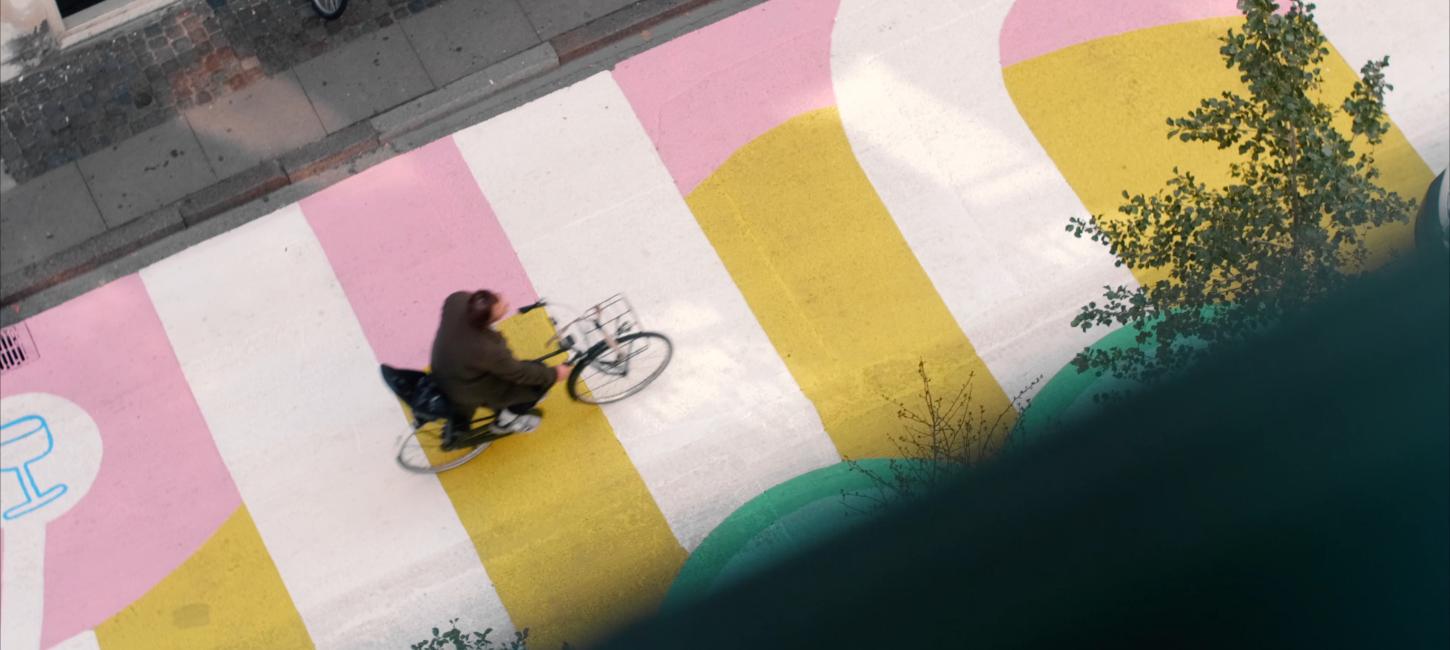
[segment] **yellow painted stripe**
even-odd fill
[[[599,407],[571,402],[562,384],[556,386],[540,406],[547,412],[540,430],[499,440],[471,463],[439,476],[516,627],[531,628],[530,647],[555,648],[565,641],[575,645],[596,641],[619,624],[655,611],[686,556]],[[541,310],[507,320],[500,328],[520,358],[540,356],[552,328]]]
[[[240,507],[195,554],[133,604],[95,628],[99,646],[105,650],[141,650],[219,648],[262,648],[279,649],[312,648],[313,644],[245,506]]]
[[[969,373],[975,373],[975,402],[995,413],[1009,402],[946,307],[856,161],[834,107],[799,115],[742,148],[686,198],[690,208],[797,382],[819,410],[823,424],[844,456],[856,458],[892,456],[899,454],[890,437],[903,433],[894,401],[915,405],[921,385],[915,369],[924,360],[939,389],[961,385]]]
[[[1019,111],[1090,213],[1116,218],[1122,191],[1151,193],[1162,187],[1175,166],[1192,171],[1210,186],[1227,184],[1229,164],[1239,157],[1234,149],[1220,151],[1214,145],[1167,140],[1165,118],[1182,116],[1197,106],[1199,100],[1229,89],[1247,94],[1235,70],[1225,68],[1216,38],[1243,23],[1242,18],[1220,18],[1152,28],[1081,44],[1005,68],[1005,82]],[[1383,175],[1381,186],[1418,201],[1432,178],[1430,170],[1396,127],[1375,150]],[[1334,51],[1324,65],[1324,101],[1337,109],[1357,79],[1356,71]],[[1412,248],[1412,227],[1407,223],[1379,229],[1369,239],[1375,262],[1383,262],[1391,252]],[[1348,133],[1349,119],[1343,117],[1337,124]],[[1155,279],[1138,273],[1141,282]],[[1387,69],[1392,82],[1395,68]]]

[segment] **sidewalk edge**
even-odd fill
[[[600,72],[640,52],[761,3],[766,0],[642,0],[428,93],[261,165],[235,175],[45,259],[0,276],[0,327],[14,324],[228,230],[265,215],[383,161]],[[218,191],[234,187],[235,197]]]

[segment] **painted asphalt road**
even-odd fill
[[[1174,164],[1209,171],[1224,157],[1162,139],[1162,119],[1236,82],[1218,59],[1215,38],[1235,22],[1233,0],[1179,2],[775,0],[644,53],[585,81],[373,168],[321,193],[28,320],[22,329],[40,356],[3,376],[3,422],[48,423],[3,451],[6,470],[24,465],[36,482],[5,472],[4,510],[58,483],[68,488],[52,502],[3,521],[4,648],[404,647],[450,619],[503,636],[527,626],[544,645],[591,640],[626,619],[700,592],[820,533],[849,477],[840,459],[891,456],[896,405],[914,398],[918,361],[947,384],[974,375],[976,398],[990,409],[1025,391],[1057,411],[1071,410],[1084,387],[1054,378],[1075,350],[1094,341],[1065,322],[1104,285],[1139,282],[1093,245],[1061,232],[1068,216],[1113,210],[1119,190],[1153,188]],[[520,305],[541,296],[581,306],[624,291],[649,326],[676,340],[677,360],[648,392],[601,410],[551,395],[541,431],[501,441],[465,468],[435,478],[405,474],[391,463],[391,445],[408,430],[401,408],[377,379],[377,363],[421,367],[446,293],[490,286]],[[1326,34],[1353,61],[1391,52],[1395,129],[1378,152],[1388,187],[1417,198],[1447,158],[1446,7],[1426,1],[1369,22],[1376,4],[1355,0],[1320,7]],[[522,356],[538,351],[550,327],[540,313],[501,325]],[[1355,69],[1337,58],[1326,72],[1335,91],[1352,84]],[[1380,254],[1409,246],[1408,226],[1380,234]]]

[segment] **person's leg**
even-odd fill
[[[452,425],[451,429],[454,437],[462,436],[467,434],[472,430],[474,418],[478,405],[468,404],[459,404],[455,403],[451,405],[451,412],[450,420]]]
[[[512,432],[530,432],[537,428],[541,420],[542,412],[536,409],[536,405],[547,393],[549,389],[545,388],[532,395],[511,405],[499,412],[495,426],[496,430]]]
[[[507,407],[508,411],[514,414],[525,414],[535,410],[539,399],[534,399],[513,404]]]

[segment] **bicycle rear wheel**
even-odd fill
[[[605,404],[618,401],[640,392],[661,374],[672,358],[673,346],[669,338],[662,334],[651,332],[636,332],[617,338],[617,349],[604,343],[597,344],[578,361],[570,375],[567,386],[570,396],[577,401],[593,404]]]
[[[479,455],[488,445],[484,444],[473,447],[449,450],[443,449],[443,436],[447,425],[446,420],[438,420],[421,425],[410,434],[400,437],[396,459],[399,465],[408,471],[425,474],[435,474],[459,467]]]

